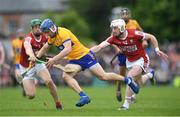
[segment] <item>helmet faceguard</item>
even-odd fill
[[[125,21],[122,19],[115,19],[117,20],[113,20],[110,25],[111,28],[116,27],[118,27],[120,32],[123,33],[125,30]]]

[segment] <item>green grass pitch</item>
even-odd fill
[[[146,87],[142,88],[140,92],[137,96],[137,102],[131,106],[130,110],[126,111],[118,111],[117,109],[122,103],[117,103],[115,96],[115,86],[110,86],[106,87],[83,87],[84,91],[91,97],[91,103],[81,108],[75,107],[75,103],[79,100],[79,96],[69,88],[65,87],[58,87],[58,93],[60,97],[64,107],[64,111],[59,111],[55,109],[53,101],[51,97],[47,88],[38,88],[36,96],[34,100],[29,100],[26,98],[22,97],[20,88],[0,88],[0,116],[4,116],[8,115],[9,116],[13,115],[18,116],[22,115],[25,116],[44,116],[42,115],[49,116],[180,116],[180,88],[168,87],[160,86],[162,87]],[[124,92],[125,87],[123,87],[123,96]]]

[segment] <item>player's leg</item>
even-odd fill
[[[134,65],[128,73],[127,76],[133,78],[135,80],[142,80],[141,77],[142,70],[141,66],[137,65]],[[121,106],[121,110],[125,110],[129,109],[129,106],[132,100],[131,99],[133,94],[135,94],[131,91],[133,90],[130,90],[130,89],[127,85],[125,95],[125,100],[122,107]]]
[[[122,82],[121,81],[117,81],[116,97],[119,102],[123,101],[122,100],[122,96],[121,89]],[[125,77],[126,73],[126,66],[120,66],[119,69],[120,75]]]
[[[15,66],[15,77],[18,83],[21,83],[22,81],[22,77],[20,71],[19,65],[17,63]]]
[[[68,64],[64,67],[66,68],[70,67],[76,69],[74,72],[70,73],[63,72],[63,76],[62,76],[64,81],[69,85],[67,86],[70,86],[75,92],[80,93],[82,90],[79,85],[77,81],[73,78],[80,70],[81,72],[81,66],[74,64]]]
[[[15,77],[18,83],[21,85],[22,89],[22,94],[25,98],[26,95],[22,82],[23,77],[22,76],[20,70],[20,66],[21,65],[17,64],[15,66]]]
[[[143,86],[149,79],[151,83],[153,85],[155,85],[156,84],[155,75],[154,69],[153,71],[151,68],[151,70],[142,76],[142,78]]]
[[[70,68],[72,69],[73,67],[74,71],[75,72],[69,73],[67,73],[63,72],[63,79],[68,85],[70,87],[77,93],[79,94],[80,98],[80,99],[76,104],[77,107],[81,107],[90,102],[90,98],[86,95],[79,85],[77,81],[73,78],[80,70],[81,72],[81,68],[82,69],[80,65],[76,64],[68,64],[64,67],[67,69]]]
[[[22,79],[23,88],[24,88],[26,96],[30,99],[33,99],[35,97],[36,89],[34,81],[35,77],[34,79],[35,71],[34,67],[32,68],[26,73]],[[26,70],[28,68],[22,67],[24,66],[19,65],[19,68],[21,76],[22,76],[22,75]]]
[[[150,61],[149,56],[146,54],[147,61],[145,62],[144,63],[144,69],[143,67],[144,73],[147,73],[143,75],[142,78],[142,82],[143,86],[149,79],[151,83],[153,86],[156,82],[155,77],[154,78],[155,74],[154,70],[149,67]],[[145,43],[148,41],[143,41]]]
[[[101,80],[107,80],[114,81],[112,80],[117,81],[122,81],[129,86],[130,86],[130,87],[133,91],[133,92],[137,93],[139,92],[139,88],[135,82],[134,83],[132,79],[128,77],[124,77],[115,73],[111,73],[113,72],[109,73],[105,72],[102,67],[98,62],[97,64],[96,64],[89,68],[89,70]]]
[[[120,54],[118,55],[119,65],[119,69],[120,75],[125,76],[126,74],[126,56],[124,54]],[[121,84],[122,82],[121,81],[117,81],[116,97],[119,102],[123,101],[122,100],[121,88]]]
[[[32,78],[24,77],[22,82],[23,84],[24,89],[26,94],[26,97],[30,98],[28,99],[33,99],[35,97],[36,89],[34,82],[34,79]]]
[[[58,97],[57,88],[53,81],[52,80],[50,74],[48,70],[45,66],[44,64],[36,64],[36,67],[35,65],[37,74],[42,80],[43,78],[43,80],[48,88],[49,88],[51,94],[53,98],[57,109],[62,109],[62,106]]]

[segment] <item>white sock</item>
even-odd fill
[[[129,103],[126,99],[123,105],[123,107],[129,108]]]
[[[125,101],[123,105],[123,107],[127,107],[125,108],[129,109],[129,105],[131,101],[131,97],[126,97]]]
[[[154,75],[150,72],[146,74],[149,78],[152,78],[153,76]]]
[[[134,94],[133,93],[132,98],[135,98],[137,96]]]

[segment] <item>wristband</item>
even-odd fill
[[[157,46],[155,49],[155,52],[159,51],[159,48]]]

